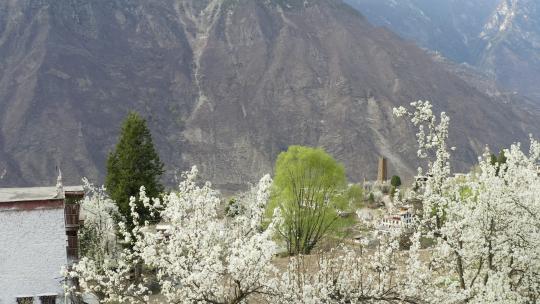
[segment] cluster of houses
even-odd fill
[[[36,303],[51,304],[68,302],[64,299],[64,280],[61,270],[69,266],[78,259],[78,230],[80,226],[78,202],[84,197],[83,186],[63,187],[60,174],[56,187],[14,188],[0,188],[0,304],[25,304]]]
[[[407,205],[396,208],[393,206],[391,198],[387,196],[384,205],[388,208],[387,213],[381,218],[375,218],[371,212],[363,211],[358,213],[359,219],[373,227],[380,233],[386,233],[398,230],[405,231],[412,226],[415,216],[415,208],[411,205]],[[388,163],[386,158],[381,157],[378,162],[377,179],[375,182],[364,182],[363,186],[365,191],[373,191],[375,185],[389,187],[388,174]],[[427,177],[416,178],[416,183],[420,184],[426,181]]]

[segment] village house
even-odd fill
[[[413,222],[414,218],[414,214],[411,207],[407,206],[399,207],[396,213],[385,215],[379,224],[378,230],[382,232],[388,232],[396,230],[400,230],[409,228]]]
[[[37,303],[51,304],[64,303],[62,269],[78,259],[78,240],[77,233],[79,226],[79,206],[77,202],[83,198],[84,194],[82,186],[63,187],[60,178],[57,187],[12,188],[0,188],[0,304]]]

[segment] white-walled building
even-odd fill
[[[405,207],[400,207],[396,213],[385,215],[379,224],[378,230],[381,232],[387,232],[397,230],[401,230],[409,228],[413,222],[414,218],[414,214],[412,211],[412,207],[407,206]]]
[[[14,188],[0,188],[0,304],[31,303],[42,303],[51,304],[64,302],[63,293],[63,278],[61,274],[62,268],[67,266],[70,261],[77,258],[78,250],[77,230],[78,226],[78,205],[70,204],[84,195],[82,187],[63,187]]]

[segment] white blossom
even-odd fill
[[[147,197],[143,187],[140,192],[139,200],[159,216],[165,229],[159,229],[148,223],[140,226],[133,198],[131,205],[134,227],[133,231],[126,231],[125,224],[120,224],[120,231],[128,244],[114,259],[102,264],[98,264],[89,258],[84,258],[74,266],[69,276],[78,278],[83,291],[101,295],[102,302],[117,302],[144,303],[149,301],[150,291],[150,283],[155,282],[159,285],[161,295],[171,303],[247,303],[248,299],[254,295],[270,292],[275,269],[270,262],[276,250],[276,246],[272,239],[273,223],[266,229],[262,229],[263,212],[268,199],[271,180],[269,176],[263,177],[257,186],[244,196],[239,202],[243,207],[244,212],[233,218],[224,218],[219,215],[220,201],[218,194],[209,183],[199,186],[196,182],[198,170],[194,167],[191,171],[185,173],[177,191],[164,196],[162,200]]]
[[[185,173],[177,191],[166,195],[161,199],[147,198],[143,187],[138,199],[162,220],[162,230],[148,223],[139,226],[134,204],[132,204],[134,230],[127,232],[125,223],[119,223],[118,228],[127,246],[99,261],[91,257],[84,258],[68,272],[68,277],[78,278],[82,289],[100,296],[101,302],[148,302],[151,295],[149,286],[154,282],[159,285],[161,295],[170,303],[246,303],[251,300],[285,304],[302,303],[535,303],[540,300],[540,143],[532,138],[528,153],[523,152],[519,143],[505,150],[506,164],[491,164],[488,151],[479,158],[478,169],[458,177],[451,176],[451,155],[447,146],[449,119],[445,112],[435,117],[431,104],[426,101],[411,102],[412,112],[403,107],[393,110],[397,116],[408,117],[417,130],[418,156],[426,163],[417,173],[427,178],[416,191],[412,191],[403,197],[421,202],[422,207],[410,229],[375,235],[372,240],[363,239],[360,243],[344,245],[321,255],[292,257],[280,273],[274,265],[276,245],[272,239],[274,229],[281,221],[279,208],[267,228],[262,225],[271,179],[268,175],[236,202],[234,216],[220,215],[220,198],[208,182],[202,186],[196,183],[197,172],[195,168]],[[404,204],[397,194],[394,199],[397,205]]]

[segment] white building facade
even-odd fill
[[[378,230],[381,232],[389,232],[399,230],[405,230],[411,227],[414,219],[414,214],[411,207],[407,206],[407,207],[400,207],[397,213],[387,215],[383,217],[379,224]]]
[[[65,194],[64,190],[58,195],[58,188],[52,187],[46,188],[8,188],[0,189],[0,304],[33,303],[55,304],[64,302],[62,269],[68,265],[68,237],[66,227]]]

